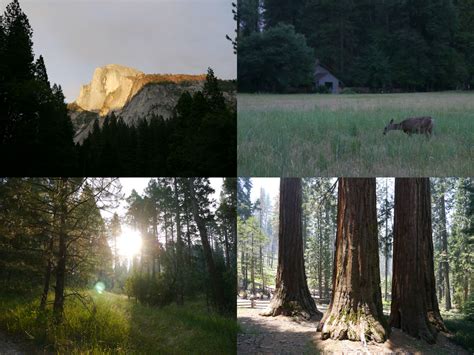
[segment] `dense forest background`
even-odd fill
[[[129,127],[116,117],[108,117],[101,128],[96,124],[94,132],[80,145],[73,142],[74,133],[60,85],[50,84],[42,55],[35,60],[32,40],[33,32],[26,15],[22,10],[17,0],[13,0],[0,18],[0,151],[3,171],[11,176],[109,176],[113,175],[128,176],[231,176],[235,174],[236,158],[236,110],[224,99],[219,82],[210,68],[203,90],[194,94],[183,93],[175,109],[174,115],[169,121],[157,116],[143,121],[135,127]]]
[[[472,89],[474,81],[474,1],[468,0],[405,1],[391,0],[375,2],[370,0],[348,1],[306,0],[298,1],[276,0],[241,0],[237,5],[238,39],[238,84],[240,92],[289,92],[314,90],[313,78],[316,60],[329,69],[347,87],[354,87],[352,91],[427,91],[461,89]]]
[[[473,263],[472,256],[473,233],[472,229],[474,205],[474,186],[471,178],[430,178],[435,272],[437,295],[441,309],[448,310],[455,308],[463,312],[469,319],[474,320]],[[239,178],[238,190],[238,286],[241,294],[249,298],[255,296],[264,298],[269,297],[275,289],[275,278],[277,270],[278,256],[279,196],[271,196],[264,188],[260,189],[257,200],[251,200],[252,182],[255,179]],[[337,180],[326,178],[309,178],[303,180],[302,232],[306,274],[308,286],[313,296],[319,303],[329,303],[332,286],[336,232],[337,206]],[[377,182],[376,194],[381,288],[383,301],[388,304],[391,298],[393,248],[394,182],[391,178],[379,178]]]
[[[0,268],[1,300],[0,330],[29,335],[40,346],[65,352],[77,349],[92,351],[122,351],[143,352],[159,350],[166,352],[176,349],[175,341],[182,342],[177,348],[184,352],[188,346],[196,347],[196,337],[211,337],[198,346],[222,353],[235,346],[236,240],[236,179],[223,178],[220,196],[213,196],[214,191],[208,178],[151,178],[142,195],[133,190],[127,198],[121,194],[120,180],[107,178],[4,178],[0,181]],[[126,257],[117,250],[121,240],[131,227],[141,235],[142,244],[137,254]],[[126,214],[121,217],[116,213],[105,219],[100,211],[114,210],[125,198]],[[145,329],[148,322],[156,322],[157,329]],[[192,329],[184,336],[179,330],[188,329]],[[160,329],[164,321],[168,331]],[[167,308],[173,302],[178,308]]]

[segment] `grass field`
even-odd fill
[[[474,93],[454,92],[439,93],[340,95],[318,95],[314,94],[294,95],[238,94],[238,176],[469,176],[474,174]],[[390,131],[385,137],[382,130],[392,117],[396,122],[412,116],[432,116],[435,120],[434,136],[429,140],[423,135],[407,135],[400,131]]]
[[[101,354],[105,353],[132,354],[186,354],[190,353],[205,354],[226,354],[235,351],[238,326],[235,320],[223,317],[208,311],[203,299],[186,302],[184,306],[169,305],[163,308],[153,308],[137,304],[132,300],[128,300],[126,296],[109,293],[97,294],[91,292],[95,305],[95,312],[89,312],[79,301],[72,299],[66,301],[64,325],[56,327],[50,314],[45,317],[37,317],[38,301],[19,297],[13,295],[0,297],[0,330],[22,338],[40,351],[74,354],[79,353]]]

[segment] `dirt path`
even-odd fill
[[[301,321],[296,321],[290,318],[282,316],[274,317],[264,317],[259,315],[268,305],[269,301],[255,301],[255,308],[250,308],[250,302],[238,300],[237,317],[242,331],[238,336],[237,354],[302,354],[327,353],[387,353],[410,353],[415,354],[424,353],[449,354],[469,354],[469,352],[449,341],[445,336],[439,334],[437,343],[432,346],[413,338],[396,329],[393,329],[389,340],[382,344],[368,343],[366,347],[362,343],[345,340],[341,341],[329,340],[321,341],[319,333],[316,333],[317,322]],[[326,310],[324,305],[318,305],[318,309],[324,312]]]
[[[26,344],[21,340],[15,337],[10,336],[0,331],[0,355],[21,355],[32,354],[39,353],[30,345]]]
[[[10,354],[8,355],[27,354],[21,351],[21,350],[15,342],[11,340],[8,336],[0,332],[0,354]]]

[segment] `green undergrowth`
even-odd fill
[[[467,319],[465,315],[455,312],[451,311],[449,312],[442,312],[442,316],[445,324],[448,329],[453,333],[451,340],[456,343],[463,347],[472,353],[474,353],[474,321]]]
[[[94,302],[87,302],[87,309],[77,297],[68,298],[65,304],[64,321],[61,326],[55,326],[50,310],[43,315],[38,314],[39,298],[33,299],[12,295],[0,297],[0,326],[3,331],[20,336],[27,342],[33,343],[41,350],[63,353],[85,353],[100,354],[104,353],[131,354],[171,353],[175,354],[194,353],[205,353],[222,354],[235,352],[238,327],[235,319],[223,317],[208,310],[203,299],[185,301],[184,306],[171,305],[161,308],[155,308],[138,304],[133,300],[128,300],[126,296],[109,293],[98,294],[86,291],[82,296],[91,297]]]

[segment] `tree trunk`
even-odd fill
[[[55,296],[53,309],[56,321],[58,324],[62,322],[64,303],[64,294],[66,271],[67,243],[66,245],[67,231],[66,232],[67,197],[67,185],[68,183],[67,178],[62,178],[59,183],[59,215],[60,219],[59,224],[59,242],[58,257],[56,267],[56,277]]]
[[[388,299],[388,263],[389,256],[388,258],[389,251],[388,232],[388,214],[387,209],[388,191],[387,180],[386,178],[385,185],[385,214],[386,212],[385,219],[385,259],[385,289],[384,298],[386,302]]]
[[[216,268],[209,242],[206,224],[202,217],[200,216],[199,211],[198,201],[196,200],[194,183],[192,178],[188,178],[188,184],[190,196],[192,211],[193,216],[199,231],[205,259],[209,275],[212,283],[212,287],[216,304],[220,311],[225,311],[225,304],[223,284],[220,274]]]
[[[265,284],[264,269],[263,254],[262,245],[260,245],[259,249],[259,253],[260,265],[259,263],[260,269],[260,273],[262,281],[262,291],[265,292]]]
[[[254,296],[255,294],[255,264],[254,245],[254,235],[252,231],[251,238],[251,254],[250,273],[252,288],[251,287],[252,293]]]
[[[230,247],[228,237],[228,233],[226,229],[223,230],[224,236],[224,243],[225,251],[226,265],[226,269],[231,271],[230,249],[229,251]]]
[[[321,224],[321,210],[319,206],[318,207],[319,211],[318,224],[318,230],[319,238],[318,245],[319,243],[318,258],[318,295],[320,300],[322,297],[322,292],[323,292],[322,288],[323,260],[322,261],[323,256],[323,252],[322,239],[323,238]]]
[[[178,282],[177,288],[178,292],[176,301],[178,305],[184,304],[184,284],[182,266],[183,268],[183,243],[181,235],[181,225],[180,212],[178,190],[178,184],[176,176],[174,179],[175,201],[176,218],[177,238],[177,251],[176,270],[177,274]]]
[[[315,303],[310,294],[307,284],[304,263],[302,232],[302,188],[301,179],[297,178],[281,178],[280,183],[279,245],[278,260],[278,266],[276,280],[276,288],[274,296],[266,312],[261,315],[273,316],[277,316],[281,314],[287,316],[298,315],[307,319],[312,318],[320,318],[322,314],[318,311]]]
[[[333,290],[330,305],[318,327],[323,339],[331,338],[340,340],[345,339],[360,341],[372,340],[378,342],[383,342],[387,339],[389,330],[385,322],[383,314],[380,284],[376,200],[376,183],[375,178],[340,178],[338,192],[338,205],[336,247],[333,274]]]
[[[47,299],[49,291],[51,276],[51,274],[53,266],[52,257],[54,241],[54,239],[51,235],[48,245],[47,256],[47,264],[45,269],[44,284],[43,291],[40,303],[40,312],[44,311],[46,307]]]
[[[430,189],[428,178],[395,178],[394,245],[393,258],[392,298],[390,319],[389,323],[393,327],[399,328],[403,331],[415,337],[423,339],[430,343],[434,343],[436,338],[436,330],[446,330],[439,312],[434,279],[433,252]]]
[[[446,221],[445,193],[445,187],[444,182],[441,182],[441,190],[442,188],[440,199],[440,216],[441,232],[442,256],[441,254],[442,262],[442,268],[443,280],[445,284],[444,287],[445,306],[446,310],[450,310],[452,308],[451,304],[450,289],[449,273],[448,250],[448,240]]]

